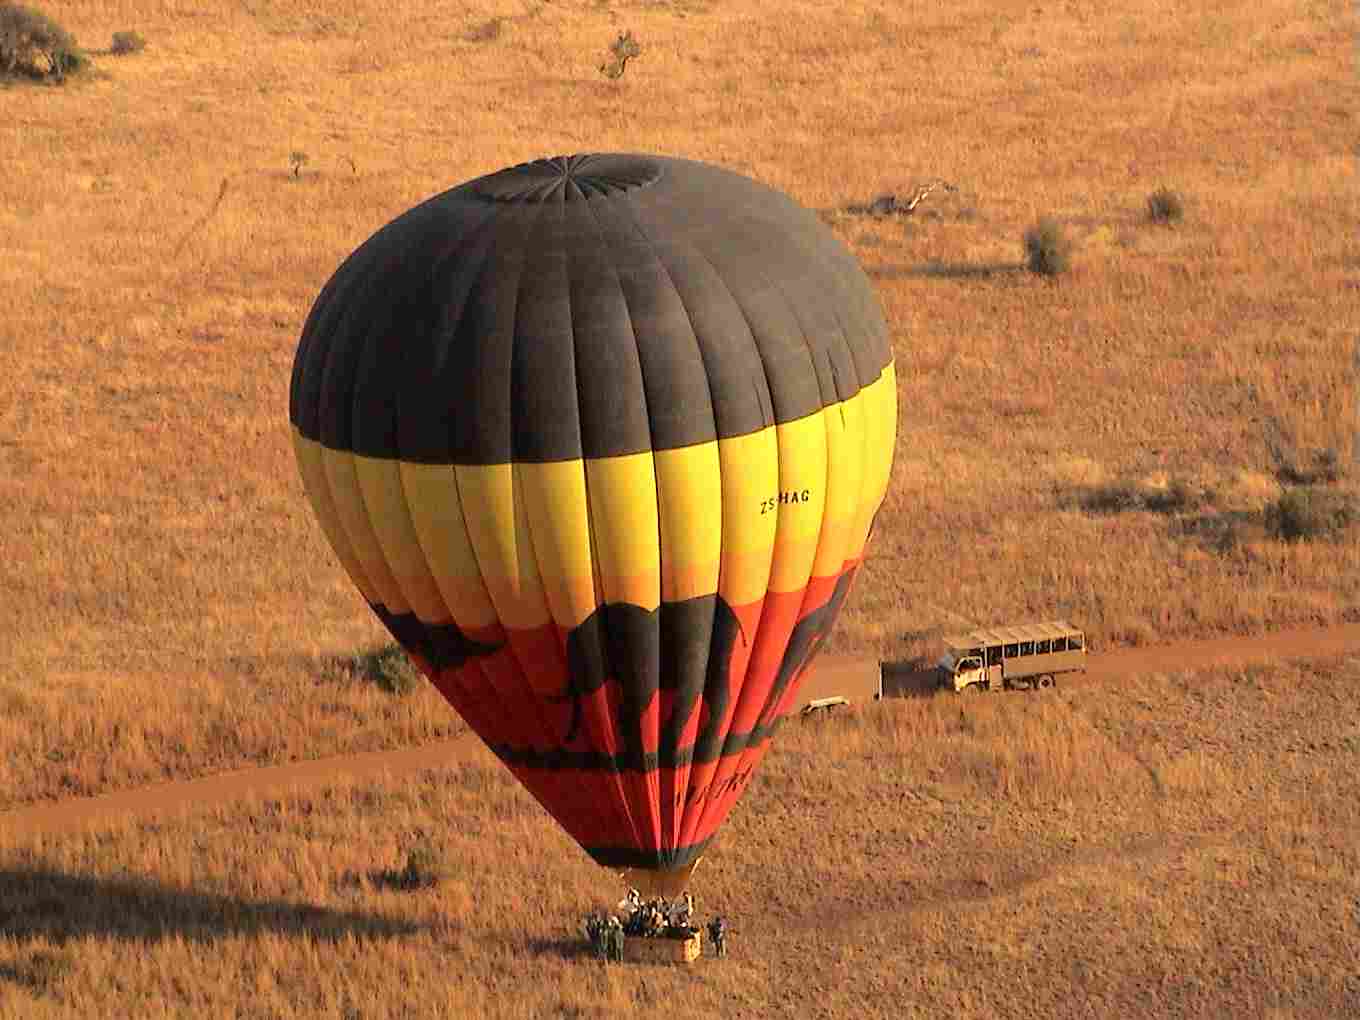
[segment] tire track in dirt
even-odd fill
[[[1292,659],[1324,659],[1360,653],[1360,623],[1349,623],[1321,629],[1287,629],[1253,637],[1232,637],[1192,640],[1099,653],[1089,653],[1086,674],[1062,674],[1057,681],[1063,688],[1110,682],[1124,676],[1152,673],[1174,673],[1232,665],[1242,665]],[[935,694],[934,675],[930,670],[910,670],[896,673],[885,666],[884,695],[921,696]],[[846,657],[828,664],[830,668],[863,668],[864,661]]]
[[[223,803],[268,791],[320,785],[342,779],[405,774],[482,758],[489,764],[496,760],[473,733],[468,733],[450,740],[394,751],[377,751],[215,774],[191,780],[168,782],[86,798],[71,799],[23,808],[0,814],[0,835],[70,831],[127,817],[149,818],[208,804]]]
[[[470,733],[451,740],[394,751],[380,751],[244,770],[18,809],[0,814],[0,834],[51,833],[78,829],[126,817],[147,818],[207,804],[220,803],[271,790],[320,785],[337,779],[405,774],[477,759],[489,764],[496,760],[475,735]],[[1065,687],[1109,682],[1122,676],[1156,672],[1168,673],[1286,659],[1320,659],[1360,653],[1360,622],[1319,629],[1290,629],[1250,638],[1216,638],[1090,654],[1086,675],[1065,675],[1060,682]],[[927,695],[935,692],[929,671],[894,672],[887,668],[884,683],[885,696]],[[877,662],[861,657],[831,657],[817,667],[819,672],[873,668]]]

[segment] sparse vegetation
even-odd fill
[[[332,668],[337,674],[351,681],[370,684],[387,693],[402,696],[411,694],[424,684],[424,677],[398,644],[392,643],[336,662]]]
[[[1081,488],[1076,495],[1077,504],[1087,512],[1103,514],[1143,511],[1171,514],[1178,513],[1194,508],[1205,497],[1182,479],[1171,479],[1164,485],[1139,484],[1131,481],[1116,481]]]
[[[466,39],[471,42],[488,42],[496,40],[501,36],[503,28],[503,19],[499,17],[494,17],[475,26],[467,32]]]
[[[384,645],[349,658],[333,661],[329,668],[330,675],[355,683],[370,684],[387,694],[403,696],[418,690],[424,682],[423,676],[399,645]]]
[[[146,40],[136,31],[128,30],[113,33],[110,49],[110,53],[114,55],[126,55],[140,52],[146,48]]]
[[[309,161],[309,157],[305,152],[294,150],[289,154],[289,161],[294,178],[298,177],[303,169]]]
[[[1360,520],[1360,506],[1352,493],[1342,490],[1318,486],[1301,486],[1286,490],[1267,513],[1267,523],[1271,530],[1281,538],[1288,541],[1327,539],[1337,539],[1349,528]]]
[[[619,79],[625,71],[629,60],[640,55],[641,47],[634,38],[631,30],[621,32],[609,48],[611,58],[599,66],[599,72],[611,79]]]
[[[1051,277],[1064,273],[1070,268],[1072,245],[1062,226],[1056,219],[1045,217],[1025,231],[1023,240],[1027,267],[1033,273]]]
[[[773,183],[810,208],[831,209],[939,171],[976,194],[977,220],[949,219],[907,237],[911,219],[840,217],[832,226],[846,241],[870,230],[882,243],[857,251],[883,304],[898,360],[901,435],[889,498],[828,650],[906,659],[939,654],[926,632],[956,614],[980,625],[1065,615],[1085,625],[1098,647],[1341,621],[1360,604],[1360,542],[1284,542],[1258,524],[1289,478],[1268,462],[1254,419],[1274,414],[1306,474],[1313,449],[1341,449],[1346,474],[1354,422],[1354,120],[1326,114],[1354,79],[1351,40],[1334,19],[1289,5],[1215,12],[1138,0],[1112,14],[1044,6],[1043,83],[976,64],[994,33],[1030,30],[925,4],[868,29],[866,8],[752,0],[704,13],[690,0],[639,13],[650,98],[684,96],[674,115],[636,107],[614,83],[573,74],[570,53],[597,64],[621,28],[603,6],[519,18],[513,5],[457,16],[422,3],[352,3],[329,36],[316,36],[314,7],[220,4],[206,21],[181,4],[49,7],[77,35],[135,26],[174,66],[150,75],[140,56],[99,88],[0,90],[0,209],[9,212],[0,349],[19,400],[0,410],[0,605],[22,607],[0,621],[0,805],[8,807],[262,765],[437,742],[465,729],[428,682],[402,698],[334,663],[392,640],[344,575],[306,503],[282,413],[297,336],[320,283],[367,234],[420,196],[525,158],[621,144],[715,161]],[[1053,496],[1179,464],[1259,468],[1259,500],[1226,495],[1222,512],[1242,513],[1240,554],[1219,558],[1177,525],[1204,512],[1088,514]],[[1093,244],[1078,287],[1026,286],[1020,235],[1040,213],[1106,224],[1126,200],[1131,162],[1143,160],[1129,213],[1163,179],[1184,193],[1196,233],[1135,229],[1136,248]],[[1150,37],[1176,76],[1182,120],[1163,133],[1143,91],[1114,87],[1146,66]],[[1261,65],[1257,29],[1266,17],[1288,20],[1290,43]],[[292,187],[287,153],[306,144],[325,187]],[[909,51],[950,72],[946,93],[922,93],[922,62],[874,56]],[[507,17],[500,42],[474,46],[452,38],[499,12]],[[355,866],[399,865],[396,835]],[[788,56],[820,54],[846,71],[827,77]],[[394,104],[386,83],[420,88],[421,104]]]
[[[56,993],[61,982],[74,968],[74,961],[70,953],[39,950],[12,962],[0,963],[0,982],[9,981],[35,996],[48,996]],[[4,934],[5,909],[0,904],[0,934]]]
[[[1278,462],[1278,471],[1281,481],[1292,485],[1307,486],[1338,483],[1343,477],[1343,461],[1335,448],[1316,448],[1294,451],[1292,455],[1283,455]]]
[[[1148,217],[1151,222],[1158,224],[1169,224],[1178,222],[1183,218],[1184,210],[1183,201],[1179,193],[1166,187],[1162,187],[1151,193],[1147,199],[1147,207]]]
[[[89,60],[79,48],[74,37],[47,15],[27,6],[5,2],[0,4],[0,77],[16,77],[49,78],[59,81],[87,66]]]
[[[822,1017],[832,1020],[1136,1017],[1140,1019],[1256,1017],[1261,1002],[1286,1002],[1299,1017],[1354,1017],[1354,910],[1360,899],[1360,783],[1355,664],[1335,661],[1145,673],[1105,687],[1060,687],[1048,694],[893,700],[784,730],[693,882],[699,916],[726,915],[735,929],[727,961],[701,960],[692,967],[600,966],[581,951],[580,916],[622,898],[619,880],[591,863],[490,754],[387,780],[349,778],[143,823],[130,818],[58,835],[0,828],[0,1012],[18,1017],[137,1017],[151,1011],[168,1016],[340,1017],[487,1020],[575,1017],[616,1020],[683,1009],[697,1016]],[[410,853],[433,832],[447,871]],[[810,963],[854,970],[857,995]],[[346,881],[391,860],[391,883]],[[53,977],[39,978],[38,954],[65,957]],[[406,873],[443,879],[408,885]]]
[[[400,869],[378,872],[375,884],[405,890],[431,889],[440,884],[448,876],[448,868],[442,855],[427,842],[408,848],[404,865]]]
[[[900,197],[894,193],[884,193],[877,196],[866,205],[852,204],[846,207],[846,211],[855,214],[865,214],[876,217],[895,216],[909,216],[933,193],[939,190],[949,193],[957,192],[957,186],[941,179],[937,179],[926,184],[916,186],[909,192]]]

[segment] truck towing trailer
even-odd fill
[[[1083,631],[1062,620],[1003,627],[979,629],[943,639],[946,651],[937,664],[939,686],[957,692],[1011,689],[1016,690],[1051,688],[1059,675],[1086,670],[1086,640]]]

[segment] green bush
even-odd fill
[[[336,664],[339,673],[346,679],[370,683],[389,693],[403,696],[414,692],[421,684],[422,674],[398,644],[393,644],[363,652]]]
[[[1168,188],[1162,187],[1150,194],[1147,200],[1148,217],[1153,223],[1166,224],[1180,221],[1183,217],[1184,211],[1182,198],[1178,193]]]
[[[124,55],[139,52],[145,49],[146,42],[137,32],[128,30],[113,33],[110,52],[115,55]]]
[[[1061,226],[1055,219],[1045,217],[1025,232],[1024,241],[1027,268],[1034,273],[1047,276],[1054,276],[1069,270],[1072,246]]]
[[[1276,537],[1289,541],[1339,538],[1342,532],[1360,519],[1360,508],[1351,494],[1341,490],[1318,487],[1298,487],[1286,491],[1267,510],[1267,526]]]
[[[89,61],[79,49],[73,36],[41,12],[14,3],[0,3],[0,77],[14,77],[23,76],[35,78],[51,77],[59,81],[87,66]]]

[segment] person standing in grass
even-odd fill
[[[607,944],[607,958],[615,962],[622,962],[623,958],[624,938],[623,926],[617,917],[611,916],[608,923]]]
[[[714,947],[714,952],[717,957],[726,957],[726,937],[728,933],[727,923],[723,917],[717,916],[708,924],[708,931]]]

